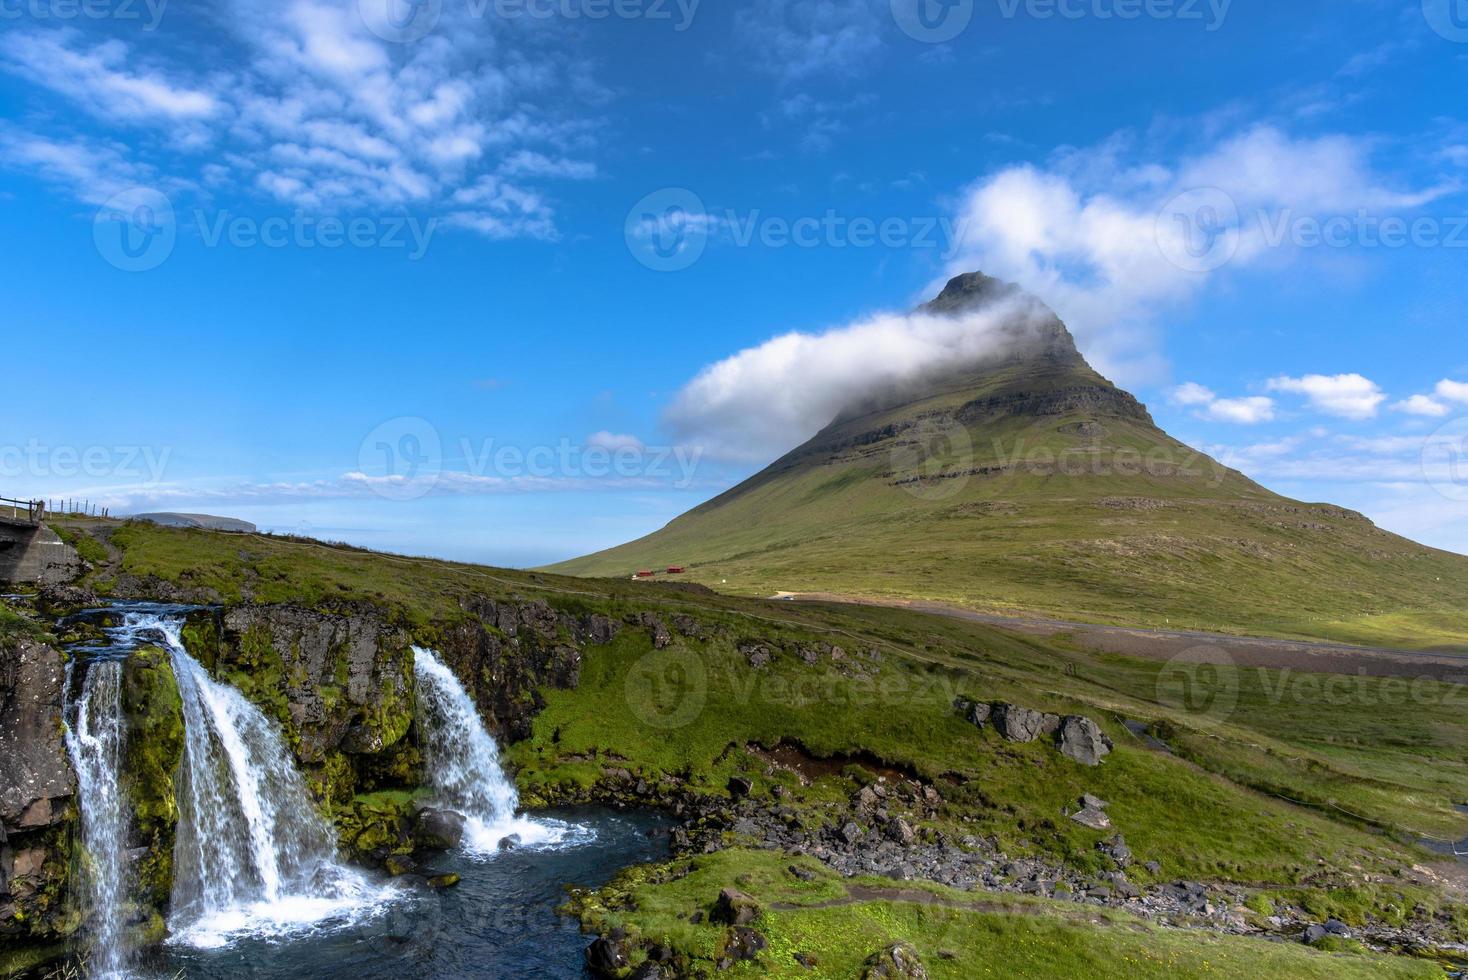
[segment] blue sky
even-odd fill
[[[90,497],[120,511],[201,510],[376,547],[516,565],[566,558],[646,533],[815,432],[847,386],[945,355],[905,311],[954,272],[978,268],[1022,282],[1061,312],[1094,364],[1144,399],[1163,426],[1285,494],[1357,507],[1388,528],[1441,547],[1468,552],[1468,420],[1468,119],[1468,1],[816,0],[801,3],[634,0],[152,0],[0,0],[0,256],[9,351],[32,350],[24,371],[10,371],[0,447],[0,496]]]

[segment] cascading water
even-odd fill
[[[86,853],[85,890],[91,946],[89,970],[90,976],[108,978],[124,976],[127,956],[122,933],[125,886],[127,817],[120,777],[125,723],[121,703],[122,663],[117,660],[94,660],[88,664],[66,728],[66,745],[77,775],[83,840]]]
[[[436,803],[465,816],[465,848],[476,853],[492,852],[507,838],[517,838],[519,846],[532,848],[584,842],[592,836],[588,829],[554,820],[531,820],[517,815],[518,797],[514,786],[501,768],[497,745],[484,726],[472,700],[456,676],[432,650],[414,646],[413,650],[416,686],[418,739],[424,755],[426,776]]]
[[[170,922],[172,941],[207,947],[224,944],[239,936],[271,936],[357,918],[380,907],[389,894],[337,862],[331,830],[311,805],[309,792],[274,724],[235,689],[215,681],[186,651],[179,636],[180,619],[161,617],[154,624],[169,650],[183,705],[185,745],[179,793],[180,817],[175,848],[175,881]]]

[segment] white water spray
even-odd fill
[[[87,665],[81,691],[66,729],[66,745],[77,775],[83,844],[86,852],[85,889],[91,944],[89,975],[101,978],[125,977],[127,956],[123,933],[123,901],[126,890],[126,839],[128,826],[124,795],[119,782],[125,725],[121,705],[122,662],[115,660],[96,660]]]
[[[437,804],[465,816],[465,848],[476,853],[491,853],[507,838],[517,838],[520,847],[541,848],[593,839],[589,829],[554,820],[532,820],[516,815],[519,795],[501,767],[497,745],[484,726],[472,699],[452,671],[429,649],[414,646],[413,650],[418,710],[416,720],[420,746],[424,754],[425,774]]]

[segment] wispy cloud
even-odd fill
[[[575,42],[561,29],[511,33],[491,17],[472,21],[472,5],[444,5],[440,29],[413,44],[392,44],[370,31],[353,3],[300,0],[220,0],[214,43],[230,57],[205,59],[177,35],[154,34],[148,46],[90,36],[74,28],[11,27],[0,41],[0,67],[88,114],[101,132],[144,129],[157,139],[128,139],[129,151],[95,133],[48,121],[44,132],[12,128],[4,161],[64,186],[85,202],[106,198],[97,189],[97,174],[121,176],[99,182],[109,187],[161,177],[176,187],[206,184],[216,192],[229,189],[317,212],[416,208],[453,217],[448,223],[496,237],[555,238],[555,216],[536,182],[597,177],[596,164],[576,154],[594,147],[597,117],[586,109],[603,94],[572,53]]]

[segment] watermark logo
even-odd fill
[[[100,256],[111,265],[125,272],[142,272],[154,269],[163,264],[173,252],[177,238],[176,214],[169,198],[153,188],[135,187],[112,196],[98,210],[94,218],[93,231],[94,244]]]
[[[1468,43],[1468,0],[1423,0],[1423,11],[1425,19],[1433,31],[1445,39],[1457,43]]]
[[[443,0],[357,0],[358,11],[362,21],[373,34],[390,43],[408,44],[421,39],[433,31],[442,15]]]
[[[1205,644],[1192,647],[1172,657],[1159,672],[1156,682],[1156,700],[1163,705],[1196,717],[1221,722],[1230,718],[1238,704],[1240,686],[1239,671],[1231,655],[1222,648]]]
[[[438,484],[442,470],[443,457],[441,439],[437,429],[427,420],[417,417],[398,417],[382,423],[364,438],[359,449],[358,463],[362,481],[375,493],[390,500],[403,501],[421,498],[431,492]]]
[[[1468,501],[1468,417],[1461,417],[1448,422],[1425,439],[1421,455],[1422,471],[1430,485],[1442,496],[1453,501]]]
[[[707,246],[712,223],[698,194],[683,188],[666,188],[644,196],[627,214],[624,230],[627,246],[635,258],[647,268],[660,272],[673,272],[687,269],[699,260]]]
[[[694,653],[670,648],[643,655],[627,674],[624,683],[624,694],[628,707],[636,718],[648,727],[663,730],[672,730],[686,727],[699,717],[706,705],[709,687],[708,672],[702,658]]]
[[[1163,255],[1176,266],[1186,271],[1200,273],[1217,270],[1232,260],[1238,251],[1241,238],[1239,209],[1233,198],[1223,190],[1215,187],[1205,187],[1185,191],[1167,202],[1157,216],[1155,228],[1156,242]]]
[[[974,458],[974,449],[971,435],[966,427],[951,416],[923,418],[915,427],[905,432],[890,453],[890,463],[897,485],[909,494],[921,500],[938,501],[950,498],[959,493],[968,483]]]
[[[431,957],[446,930],[447,913],[437,890],[405,889],[401,893],[387,899],[386,906],[373,915],[365,916],[352,926],[356,940],[377,954],[410,959]]]
[[[974,12],[974,0],[890,0],[891,15],[898,26],[908,37],[920,42],[936,44],[953,40],[965,31],[971,23]]]

